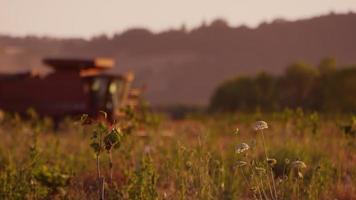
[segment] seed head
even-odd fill
[[[259,192],[258,191],[257,187],[251,187],[250,190],[251,192],[255,193]]]
[[[267,162],[270,166],[274,166],[277,162],[277,160],[273,158],[267,158]]]
[[[242,161],[237,161],[236,165],[237,163],[237,167],[242,167],[248,164],[246,163],[248,162]]]
[[[284,161],[286,165],[287,163],[287,166],[290,162],[290,161],[287,157]]]
[[[238,135],[239,131],[239,129],[237,127],[234,132],[235,135]]]
[[[187,161],[185,164],[186,168],[189,169],[193,166],[193,165],[191,161]]]
[[[264,121],[257,121],[254,126],[254,130],[256,131],[266,129],[268,128],[268,124]]]
[[[242,144],[237,145],[236,149],[236,153],[238,153],[238,154],[243,152],[249,149],[250,148],[248,144],[244,143],[240,143]]]
[[[307,167],[306,164],[302,161],[296,160],[298,161],[293,161],[291,164],[292,168],[302,169]]]
[[[280,184],[284,181],[283,180],[282,178],[278,178],[277,181],[278,184]]]
[[[260,172],[261,173],[265,173],[266,171],[266,169],[261,167],[255,167],[256,171]]]
[[[303,174],[300,172],[298,172],[298,178],[302,179],[303,178]]]

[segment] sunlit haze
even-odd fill
[[[237,26],[243,24],[253,27],[264,21],[268,22],[276,18],[284,18],[288,20],[292,20],[326,14],[331,12],[342,13],[356,11],[356,0],[270,0],[266,1],[256,0],[174,0],[152,0],[146,1],[140,0],[121,1],[123,0],[0,0],[0,33],[18,36],[31,35],[65,37],[84,37],[88,38],[100,34],[106,34],[111,35],[115,33],[119,33],[129,28],[136,27],[140,27],[147,28],[155,32],[173,28],[179,28],[184,23],[188,29],[198,26],[204,21],[208,23],[217,18],[223,18],[227,20],[231,26]]]

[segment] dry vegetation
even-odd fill
[[[5,115],[0,121],[0,199],[99,199],[98,178],[105,177],[104,191],[106,199],[272,199],[356,199],[356,172],[355,119],[348,116],[321,116],[315,113],[307,114],[300,110],[293,111],[289,110],[280,113],[264,115],[258,113],[246,114],[203,116],[192,116],[180,121],[165,120],[152,115],[150,122],[141,124],[130,134],[126,134],[122,123],[117,128],[121,135],[119,140],[112,140],[118,148],[108,150],[107,146],[97,149],[93,148],[93,134],[101,125],[109,129],[104,135],[112,133],[112,127],[108,128],[103,122],[84,126],[78,121],[64,120],[57,130],[53,130],[51,121],[47,119],[38,119],[34,113],[30,119],[23,120],[18,116]],[[268,123],[268,128],[254,130],[255,122],[262,119]],[[97,175],[97,165],[96,161],[99,149],[101,177]],[[109,157],[112,153],[112,183],[110,179]]]

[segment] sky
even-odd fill
[[[199,26],[204,21],[208,23],[217,18],[225,18],[231,26],[246,25],[250,27],[255,27],[262,22],[269,22],[276,18],[283,18],[289,20],[293,20],[307,18],[327,14],[331,12],[338,13],[356,12],[356,0],[125,0],[13,0],[0,0],[0,34],[7,34],[15,36],[35,35],[40,36],[65,37],[78,37],[89,38],[96,35],[105,34],[110,36],[116,33],[120,33],[130,28],[147,28],[154,32],[158,32],[173,28],[179,28],[184,24],[189,29]]]

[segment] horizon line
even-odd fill
[[[35,34],[31,33],[25,34],[13,34],[4,32],[0,32],[0,37],[23,38],[53,39],[56,40],[81,40],[90,41],[98,37],[104,36],[112,40],[115,36],[124,34],[126,32],[131,30],[140,29],[146,30],[152,34],[157,35],[171,31],[176,31],[181,30],[181,27],[186,25],[186,21],[177,26],[173,27],[168,27],[162,30],[155,31],[150,28],[143,26],[131,26],[120,32],[118,30],[112,33],[95,33],[88,37],[84,36],[77,36],[45,34]],[[222,20],[226,22],[229,28],[238,28],[245,27],[251,30],[259,29],[263,25],[269,25],[274,23],[278,20],[281,20],[287,23],[310,20],[317,18],[335,15],[349,15],[356,14],[356,11],[352,10],[341,12],[329,11],[314,15],[301,17],[296,19],[289,19],[285,17],[276,17],[271,20],[262,20],[255,26],[248,25],[244,23],[241,23],[237,25],[231,25],[231,22],[225,17],[216,17],[210,21],[202,20],[200,24],[190,28],[185,27],[186,29],[186,33],[189,33],[197,29],[201,28],[204,22],[208,28],[212,23],[218,20]]]

